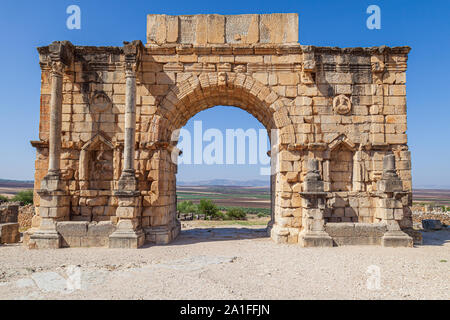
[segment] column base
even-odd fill
[[[326,232],[322,231],[320,232],[316,232],[300,233],[299,236],[298,240],[299,244],[303,247],[333,247],[333,240]]]
[[[145,242],[145,235],[143,231],[139,229],[135,231],[133,230],[118,230],[113,233],[109,236],[109,248],[119,248],[132,249],[136,249],[143,246]]]
[[[413,239],[405,233],[402,231],[387,231],[383,236],[381,240],[381,242],[382,246],[387,247],[413,247]]]
[[[171,227],[167,226],[163,226],[149,227],[144,228],[146,239],[146,241],[161,245],[169,244],[170,243],[177,238],[181,230],[181,225],[178,221],[175,225]]]
[[[61,248],[61,237],[56,230],[38,230],[32,234],[29,239],[28,244],[29,249],[57,249]]]

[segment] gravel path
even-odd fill
[[[301,248],[295,245],[277,245],[265,236],[265,232],[261,229],[229,228],[185,230],[173,244],[168,246],[151,246],[137,250],[129,250],[94,248],[86,249],[28,250],[20,246],[0,246],[0,299],[446,299],[450,299],[450,231],[424,232],[424,245],[413,248],[385,248],[373,246],[361,246],[326,248]],[[379,282],[374,278],[379,270]],[[368,289],[368,283],[373,285]]]

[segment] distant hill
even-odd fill
[[[34,181],[30,180],[16,180],[0,179],[0,187],[7,188],[28,188],[33,189],[34,187]]]
[[[177,185],[182,186],[229,186],[250,187],[270,187],[270,180],[242,180],[220,179],[211,179],[213,180],[193,181],[177,181]]]

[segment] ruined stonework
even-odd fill
[[[10,244],[17,243],[20,241],[19,222],[18,224],[19,204],[12,204],[6,203],[0,205],[0,244]]]
[[[36,213],[25,243],[32,248],[56,248],[73,243],[82,246],[106,245],[110,247],[137,248],[147,242],[166,244],[174,240],[181,230],[176,215],[176,165],[171,158],[179,153],[172,134],[200,111],[218,105],[236,106],[254,115],[271,134],[272,194],[272,217],[268,230],[273,240],[280,243],[298,243],[303,246],[328,246],[346,244],[378,244],[386,246],[412,246],[412,238],[404,232],[411,230],[411,161],[407,144],[406,93],[406,70],[409,47],[338,48],[307,46],[298,43],[298,16],[293,13],[231,16],[211,15],[178,16],[148,15],[147,45],[139,41],[125,42],[123,47],[81,47],[62,40],[38,49],[42,76],[39,140],[31,143],[37,150],[35,184]],[[87,240],[91,222],[107,224],[97,236],[93,226],[92,241]],[[60,230],[64,230],[64,241]]]

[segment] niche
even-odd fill
[[[111,142],[100,135],[96,135],[93,139],[84,145],[80,154],[80,165],[79,169],[80,177],[80,189],[89,190],[112,190],[112,182],[114,178],[113,162],[114,154],[114,148]]]

